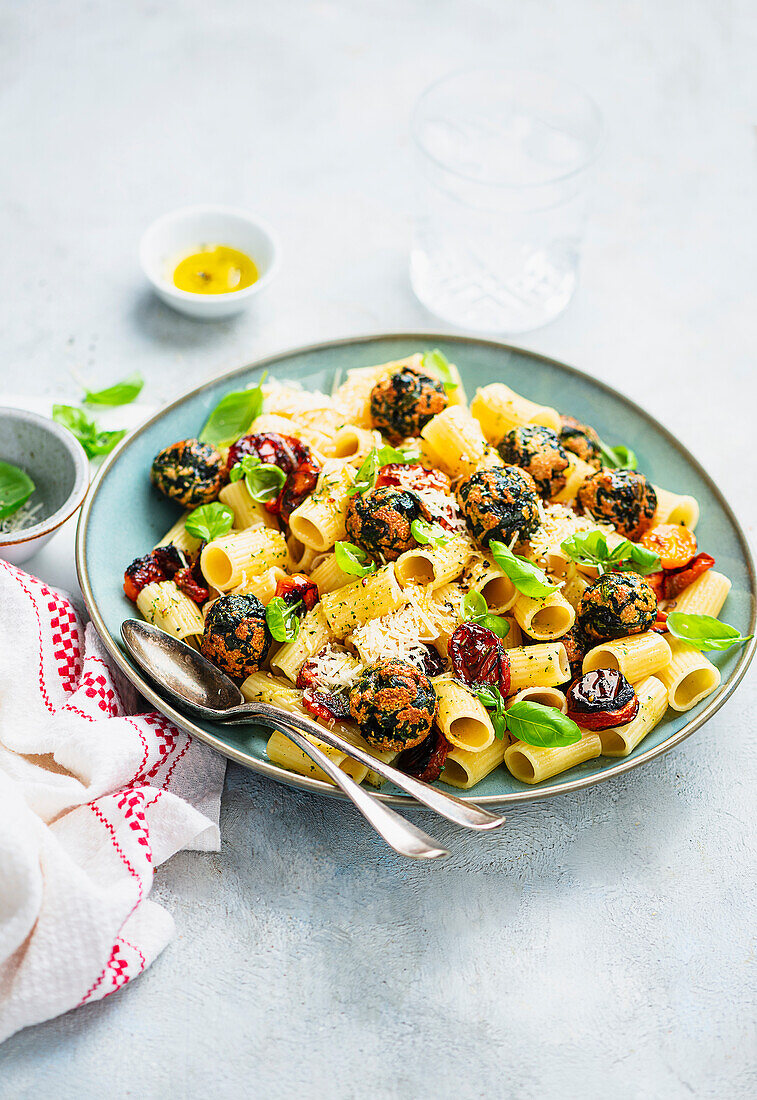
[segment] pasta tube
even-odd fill
[[[300,623],[300,628],[297,636],[293,641],[284,643],[270,661],[270,666],[273,671],[279,673],[294,683],[304,662],[309,658],[316,656],[332,639],[332,633],[323,613],[322,604],[319,603],[304,615]]]
[[[395,577],[394,563],[388,563],[376,572],[324,595],[320,602],[326,619],[334,635],[340,639],[369,620],[383,617],[398,609],[405,600]]]
[[[585,733],[579,742],[567,746],[551,748],[533,746],[521,741],[516,741],[505,750],[504,757],[505,765],[515,778],[527,784],[535,784],[569,769],[579,764],[599,756],[602,748],[598,733]]]
[[[316,563],[317,559],[323,555],[311,547],[306,547],[296,538],[291,533],[287,539],[287,569],[292,573],[300,572],[309,574]]]
[[[574,624],[576,612],[560,591],[557,590],[547,596],[535,599],[524,595],[519,595],[512,608],[514,618],[525,632],[537,640],[546,641],[559,638],[570,630]]]
[[[219,492],[219,500],[231,508],[234,513],[234,529],[239,530],[255,527],[265,527],[278,531],[279,527],[277,518],[266,509],[264,505],[256,501],[251,497],[244,480],[229,483]]]
[[[200,558],[202,573],[211,585],[223,592],[228,591],[242,583],[246,575],[260,573],[275,565],[284,565],[288,553],[283,534],[264,527],[253,527],[217,538],[206,545]]]
[[[507,740],[507,735],[501,740],[495,738],[484,750],[472,752],[457,746],[453,747],[448,756],[441,777],[442,782],[460,789],[470,789],[503,762]]]
[[[458,535],[450,535],[445,545],[426,545],[404,552],[395,563],[396,578],[403,589],[411,585],[422,585],[435,589],[460,576],[467,562],[474,551],[471,543],[466,537]]]
[[[493,383],[477,391],[470,405],[470,411],[479,422],[487,441],[496,446],[510,430],[521,425],[540,424],[548,427],[559,433],[561,428],[561,419],[559,413],[553,408],[539,405],[523,397],[502,383]]]
[[[288,577],[287,572],[279,566],[272,566],[264,572],[250,576],[245,574],[240,584],[233,590],[234,594],[250,594],[255,595],[266,606],[275,595],[278,582]]]
[[[699,518],[700,510],[697,500],[691,496],[680,495],[654,485],[653,486],[657,499],[657,507],[652,520],[652,526],[668,523],[682,525],[693,531],[696,527]]]
[[[432,681],[437,697],[437,722],[446,739],[453,745],[472,753],[481,751],[491,744],[495,737],[493,725],[485,708],[478,698],[464,686],[452,679],[438,678]]]
[[[710,569],[688,585],[676,599],[668,603],[667,610],[674,610],[690,614],[702,614],[717,617],[720,613],[731,588],[731,580],[724,575]]]
[[[569,576],[563,585],[561,590],[563,596],[576,611],[584,592],[591,582],[582,574],[576,571],[573,576]]]
[[[584,657],[582,668],[583,674],[600,669],[616,669],[631,683],[636,684],[653,675],[670,663],[671,657],[671,649],[665,636],[653,631],[602,643],[589,650]]]
[[[602,755],[614,757],[628,756],[651,730],[657,726],[666,713],[668,706],[668,693],[663,683],[656,676],[650,676],[635,687],[639,703],[639,709],[636,716],[632,721],[621,726],[599,731],[602,748]]]
[[[190,641],[196,636],[202,636],[204,629],[204,621],[203,616],[197,604],[183,593],[171,579],[145,585],[138,595],[136,605],[144,619],[177,638],[184,641]]]
[[[290,771],[332,784],[333,782],[311,758],[282,732],[277,730],[271,736],[266,747],[267,755],[272,762]],[[366,778],[369,768],[348,756],[340,750],[333,748],[310,734],[303,735],[334,761],[340,769],[360,783]]]
[[[503,461],[487,443],[480,426],[466,409],[458,405],[452,405],[430,419],[421,432],[422,438],[430,448],[434,464],[454,479],[463,476],[468,476],[483,466],[504,466]]]
[[[320,595],[334,591],[354,581],[354,577],[341,569],[334,553],[326,554],[320,562],[315,563],[309,577],[317,586]]]
[[[345,518],[349,500],[348,491],[354,480],[355,470],[341,460],[332,460],[325,464],[319,477],[315,492],[304,500],[291,514],[289,523],[291,533],[305,546],[309,546],[317,552],[329,551],[337,541],[345,540],[346,535]]]
[[[240,691],[247,702],[259,701],[288,710],[297,709],[301,702],[301,693],[288,682],[263,671],[258,670],[250,674],[240,686]]]
[[[671,651],[671,661],[657,672],[657,676],[667,689],[669,705],[676,711],[684,712],[689,710],[720,687],[721,673],[703,654],[687,643],[671,635],[666,635]]]
[[[570,668],[564,644],[557,642],[548,642],[517,648],[511,648],[507,651],[510,662],[511,688],[514,692],[526,687],[558,686],[570,680]]]
[[[555,502],[562,503],[570,503],[577,497],[578,491],[585,480],[595,472],[594,468],[571,452],[567,452],[569,465],[565,473],[566,483],[562,490],[551,499]]]
[[[465,571],[463,583],[467,585],[470,590],[479,592],[485,600],[489,609],[493,613],[501,615],[512,607],[518,597],[518,591],[508,576],[488,557],[483,557],[469,564]]]
[[[335,432],[333,444],[333,455],[338,458],[348,459],[354,463],[359,463],[367,456],[374,447],[381,447],[381,435],[377,431],[359,427],[355,425],[345,424]]]
[[[528,701],[555,708],[567,714],[567,700],[565,694],[555,687],[543,686],[533,686],[522,689],[509,697],[506,703],[507,710],[518,701]]]

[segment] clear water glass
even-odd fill
[[[603,126],[600,110],[586,94],[568,82],[538,72],[478,69],[455,73],[432,85],[419,99],[412,120],[419,167],[420,192],[411,253],[411,281],[417,297],[431,312],[450,323],[479,332],[516,333],[534,329],[552,320],[566,308],[576,287],[591,168],[601,145]]]

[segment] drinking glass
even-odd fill
[[[573,84],[542,73],[484,68],[457,72],[432,85],[419,99],[412,120],[419,167],[420,192],[411,253],[411,282],[417,297],[432,313],[458,326],[481,332],[516,333],[536,328],[555,318],[568,305],[576,285],[591,166],[599,151],[603,130],[602,116],[593,101]]]

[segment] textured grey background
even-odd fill
[[[597,96],[610,131],[578,296],[564,317],[520,342],[593,372],[653,409],[706,464],[754,531],[755,155],[757,29],[753,2],[600,0],[389,0],[178,3],[0,3],[1,389],[74,399],[71,368],[102,384],[138,367],[150,381],[144,399],[155,404],[216,372],[295,344],[368,331],[441,327],[412,299],[405,270],[413,171],[407,119],[414,98],[430,80],[475,58],[547,68],[574,78]],[[480,839],[433,828],[455,851],[444,867],[415,867],[389,856],[346,808],[297,793],[229,767],[219,855],[180,855],[159,872],[153,890],[177,918],[178,937],[146,975],[113,998],[22,1033],[0,1047],[0,1097],[475,1097],[746,1097],[755,1095],[754,676],[712,722],[668,757],[591,791],[511,812],[502,836]],[[282,275],[253,314],[214,327],[187,322],[162,307],[143,287],[135,257],[139,233],[155,215],[191,201],[221,201],[256,209],[280,229],[285,251]]]

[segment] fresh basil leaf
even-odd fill
[[[383,445],[377,452],[377,466],[380,468],[388,464],[407,464],[414,460],[407,457],[406,452],[388,445]]]
[[[420,544],[426,544],[444,546],[449,542],[449,535],[441,525],[429,522],[421,518],[417,518],[411,522],[411,533],[414,539]]]
[[[290,642],[295,640],[299,634],[300,624],[297,612],[301,604],[301,600],[290,606],[280,597],[273,597],[266,608],[266,620],[270,633],[275,640],[281,642]]]
[[[475,590],[470,590],[465,595],[462,602],[462,610],[465,620],[470,621],[476,621],[482,618],[488,613],[488,605],[485,599],[481,593]]]
[[[335,545],[335,553],[338,566],[345,573],[359,578],[368,575],[376,570],[376,564],[370,560],[366,552],[354,544],[344,541],[338,541]]]
[[[612,448],[599,439],[599,447],[605,463],[608,467],[617,469],[624,468],[636,470],[638,465],[638,461],[635,452],[623,445]]]
[[[425,370],[431,370],[432,374],[436,373],[446,389],[452,389],[457,388],[458,384],[454,379],[451,373],[449,362],[444,354],[438,348],[423,354],[422,365]]]
[[[724,651],[735,645],[743,644],[751,639],[752,635],[742,636],[736,628],[711,616],[700,614],[689,614],[678,612],[670,612],[667,616],[666,624],[668,632],[699,650],[713,650]]]
[[[470,590],[464,597],[462,603],[463,616],[466,621],[478,623],[495,633],[501,639],[506,638],[509,632],[510,626],[507,620],[503,617],[489,613],[488,606],[484,597],[477,590]]]
[[[619,559],[619,571],[632,571],[644,576],[661,570],[661,562],[659,556],[647,548],[628,539],[612,552],[622,549],[623,552]]]
[[[375,484],[379,465],[379,457],[377,449],[373,448],[366,457],[357,471],[353,485],[348,489],[347,496],[353,496],[357,494],[362,494],[373,488]]]
[[[477,689],[474,694],[491,713],[490,717],[496,738],[502,740],[507,730],[507,724],[505,708],[505,702],[498,688],[491,686]]]
[[[503,543],[493,539],[488,546],[497,564],[513,583],[520,592],[532,598],[538,598],[548,595],[557,589],[557,585],[551,582],[543,571],[527,559],[515,554]]]
[[[287,474],[277,466],[261,463],[245,475],[245,483],[252,499],[260,503],[267,503],[277,498],[286,481]]]
[[[110,387],[97,391],[85,390],[84,403],[91,405],[112,406],[119,406],[128,404],[134,401],[143,388],[144,380],[139,373],[134,373],[128,377]]]
[[[0,461],[0,520],[12,515],[24,505],[36,488],[32,479],[21,469],[12,464]]]
[[[240,391],[233,391],[225,395],[210,414],[199,436],[200,441],[209,443],[217,447],[229,446],[248,431],[253,421],[261,414],[263,407],[263,398],[262,385],[266,376],[265,372],[257,386]]]
[[[189,534],[204,541],[211,541],[226,534],[231,530],[234,520],[234,514],[231,508],[219,502],[214,502],[195,508],[186,519],[185,528]]]
[[[510,624],[506,618],[493,614],[486,614],[479,620],[480,624],[490,630],[502,640],[508,636],[510,629]]]
[[[623,540],[609,550],[605,534],[596,530],[583,533],[576,533],[562,542],[561,547],[568,556],[580,564],[596,566],[600,574],[612,569],[620,571],[632,571],[644,575],[661,570],[660,558],[652,551],[627,539]]]
[[[93,458],[110,453],[118,442],[126,435],[126,430],[108,431],[100,431],[95,422],[82,410],[72,406],[60,405],[53,405],[53,419],[69,430],[78,439],[89,458]]]
[[[581,740],[581,732],[577,724],[556,708],[526,700],[520,700],[512,705],[506,712],[507,726],[513,737],[530,745],[549,748],[566,746]]]

